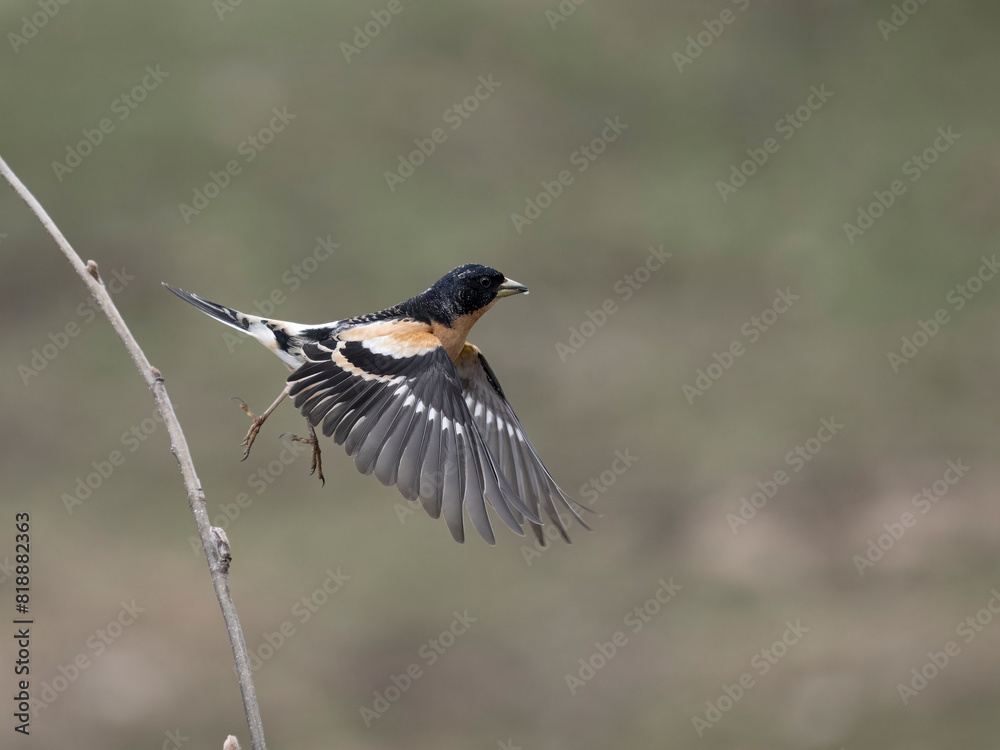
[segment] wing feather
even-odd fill
[[[520,535],[525,519],[540,530],[539,509],[544,509],[564,534],[552,498],[567,505],[572,501],[551,481],[502,397],[499,404],[486,386],[493,374],[473,374],[474,388],[467,385],[469,373],[460,373],[428,326],[414,321],[388,321],[342,330],[327,340],[310,342],[302,348],[306,362],[289,376],[290,395],[308,421],[345,448],[363,474],[373,473],[383,484],[395,484],[405,499],[419,500],[431,518],[443,516],[454,539],[464,541],[464,514],[488,543],[496,543],[488,505],[506,525]]]
[[[502,476],[516,490],[516,494],[526,507],[525,514],[539,542],[545,544],[543,529],[539,516],[542,509],[563,538],[569,542],[564,520],[559,513],[559,506],[567,510],[576,522],[589,529],[576,509],[589,510],[569,497],[555,482],[537,454],[505,396],[494,372],[477,347],[467,343],[455,362],[462,384],[465,401]]]

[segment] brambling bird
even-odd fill
[[[282,393],[261,416],[254,415],[245,403],[240,404],[253,421],[243,443],[245,460],[264,421],[288,395],[307,421],[310,438],[292,438],[313,445],[313,470],[323,479],[317,428],[345,448],[362,474],[373,474],[385,485],[395,485],[406,500],[419,500],[431,518],[443,514],[454,540],[464,542],[463,507],[485,541],[496,543],[485,503],[516,533],[523,536],[522,523],[527,520],[540,544],[545,544],[541,509],[566,541],[570,541],[556,505],[566,509],[587,529],[575,507],[584,508],[560,489],[540,459],[507,400],[495,374],[480,350],[466,340],[474,323],[501,298],[527,292],[527,287],[486,266],[468,263],[451,271],[422,293],[379,312],[318,325],[306,325],[248,315],[165,284],[170,291],[212,317],[259,340],[292,370]]]

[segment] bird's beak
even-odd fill
[[[497,298],[500,298],[521,293],[527,294],[529,291],[526,286],[508,278],[505,278],[504,282],[498,287]]]

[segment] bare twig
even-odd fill
[[[266,750],[262,724],[245,641],[228,585],[229,543],[221,529],[213,529],[208,516],[205,497],[193,463],[189,448],[167,392],[160,371],[151,365],[118,311],[100,276],[97,264],[92,260],[84,263],[40,204],[0,157],[0,171],[16,192],[29,206],[96,299],[121,339],[153,394],[158,409],[163,418],[171,440],[171,448],[177,460],[208,563],[214,588],[225,620],[234,655],[253,750]]]

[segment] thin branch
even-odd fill
[[[222,530],[211,527],[206,505],[206,500],[191,457],[190,450],[158,369],[151,365],[118,311],[100,276],[97,265],[92,259],[85,264],[37,200],[0,157],[0,172],[34,213],[91,292],[115,329],[152,392],[158,409],[163,418],[171,440],[171,449],[177,460],[208,563],[214,588],[225,620],[234,655],[253,750],[266,750],[262,724],[245,640],[228,586],[229,544]]]

